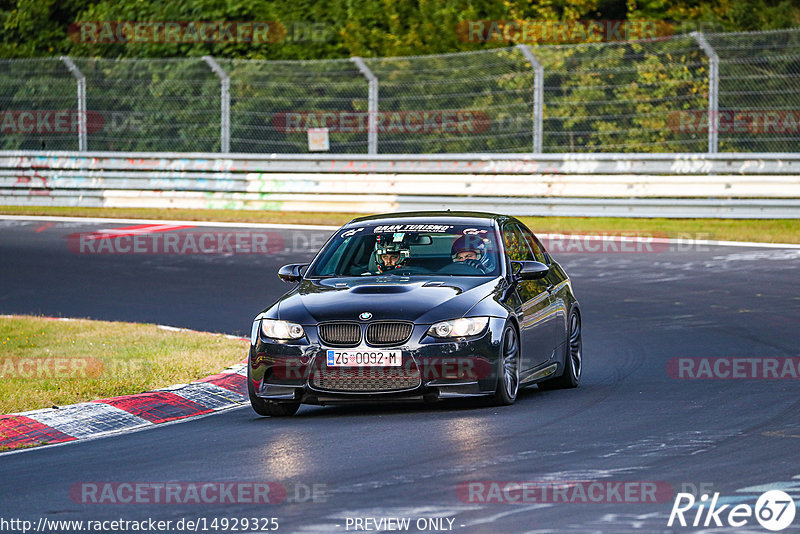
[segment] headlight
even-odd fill
[[[251,331],[251,345],[256,345],[256,344],[258,340],[258,335],[260,327],[260,321],[256,319],[253,323]]]
[[[301,325],[285,321],[268,319],[261,319],[261,332],[267,338],[283,340],[294,339],[298,339],[304,336],[304,331]]]
[[[436,323],[428,330],[428,334],[432,336],[441,338],[452,337],[461,337],[477,335],[484,331],[489,321],[489,317],[475,317],[473,318],[464,318]]]

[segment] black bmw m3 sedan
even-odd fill
[[[525,225],[511,216],[466,212],[412,212],[356,218],[335,232],[310,263],[283,266],[277,276],[296,286],[254,318],[248,362],[248,389],[253,408],[259,415],[282,416],[295,414],[301,404],[367,403],[416,400],[429,402],[451,397],[488,396],[498,405],[509,405],[515,402],[520,387],[536,384],[543,389],[578,387],[583,367],[580,308],[566,273]]]

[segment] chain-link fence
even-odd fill
[[[428,56],[307,61],[265,61],[200,58],[145,60],[72,59],[0,60],[0,145],[1,149],[274,153],[308,153],[308,129],[327,128],[331,153],[634,152],[796,152],[800,138],[800,29],[766,32],[689,34],[648,41],[498,48],[483,51]]]
[[[709,41],[719,57],[719,141],[720,151],[747,152],[797,152],[800,148],[800,29],[759,33],[740,33],[716,34],[709,36]],[[743,111],[740,120],[748,125],[737,125],[733,111]]]

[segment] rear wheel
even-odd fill
[[[510,405],[514,403],[516,399],[519,387],[519,352],[520,350],[518,336],[514,327],[510,325],[506,325],[502,339],[500,357],[498,358],[497,379],[496,391],[493,397],[494,403],[498,405]]]
[[[581,323],[580,315],[576,309],[573,309],[570,315],[569,324],[569,335],[566,360],[566,368],[561,376],[539,383],[539,388],[544,390],[573,388],[577,387],[580,381],[582,370],[582,346]]]
[[[251,381],[248,376],[248,390],[249,396],[253,410],[258,414],[262,416],[280,417],[293,415],[299,410],[300,402],[279,402],[261,398],[256,395]]]

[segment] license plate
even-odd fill
[[[327,350],[327,367],[400,367],[402,363],[401,351],[381,351],[359,350],[350,351],[336,350]]]

